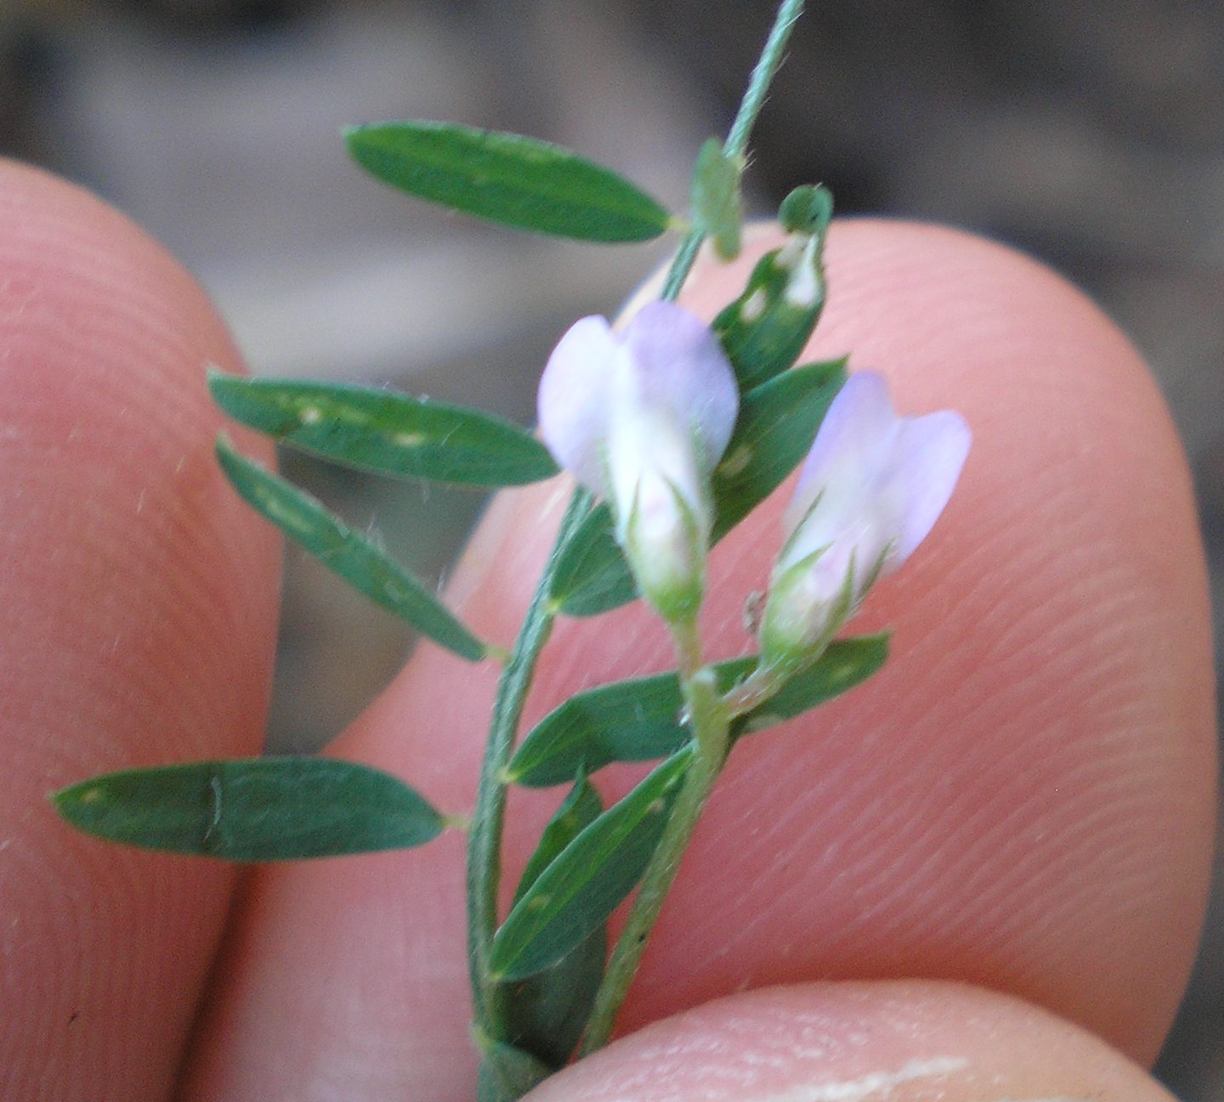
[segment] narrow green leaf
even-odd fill
[[[891,635],[884,633],[833,641],[817,661],[791,678],[779,692],[733,724],[732,733],[735,739],[760,731],[797,716],[859,685],[878,671],[887,660]]]
[[[513,900],[516,904],[552,862],[579,833],[597,819],[604,810],[600,796],[586,778],[581,768],[574,771],[580,775],[568,795],[549,821],[541,835],[541,839],[523,871]]]
[[[735,432],[711,481],[716,510],[711,542],[717,543],[778,486],[805,456],[832,400],[845,380],[845,360],[803,365],[769,380],[743,396]],[[599,614],[633,599],[637,595],[631,573],[614,535],[614,522],[606,504],[593,509],[572,541],[564,549],[554,579],[552,595],[562,613],[577,617]]]
[[[663,674],[611,683],[575,694],[542,719],[522,741],[507,768],[507,780],[529,787],[544,787],[567,782],[580,767],[591,773],[613,762],[644,761],[668,756],[686,745],[690,736],[680,720],[683,700],[675,671]],[[750,657],[719,665],[720,689],[724,690],[750,672],[756,661]]]
[[[630,570],[614,535],[615,523],[607,503],[601,503],[591,510],[573,537],[560,551],[551,589],[551,598],[561,612],[573,617],[592,616],[632,601],[638,594]]]
[[[148,848],[248,862],[326,857],[417,846],[437,836],[445,826],[442,816],[412,789],[391,775],[357,763],[314,757],[270,758],[211,761],[117,772],[95,777],[57,792],[53,798],[59,813],[78,829],[109,840]]]
[[[421,582],[368,539],[348,527],[316,499],[234,451],[222,436],[215,446],[220,464],[238,493],[262,515],[365,596],[410,623],[419,632],[463,658],[476,662],[487,656],[487,645],[473,635]]]
[[[664,827],[671,802],[692,757],[687,746],[657,767],[632,791],[578,835],[547,868],[513,907],[494,939],[490,965],[494,974],[507,980],[525,977],[557,963],[604,922],[640,879]]]
[[[495,1041],[484,1041],[482,1045],[482,1058],[478,1073],[476,1102],[516,1102],[550,1075],[554,1069],[544,1064],[530,1053],[507,1043]]]
[[[304,381],[253,379],[209,371],[209,386],[214,399],[232,418],[280,440],[339,463],[380,474],[481,487],[518,485],[549,478],[559,470],[545,447],[525,429],[482,411],[412,397],[395,391]]]
[[[687,743],[688,733],[680,721],[683,701],[675,672],[613,683],[574,695],[543,719],[522,741],[506,772],[515,784],[540,788],[564,782],[580,768],[592,772],[612,762],[649,760],[673,754]],[[776,696],[734,723],[733,736],[752,733],[793,717],[844,692],[867,679],[882,666],[888,654],[888,636],[876,635],[834,641],[815,664],[795,676]],[[715,667],[721,692],[725,692],[755,668],[754,655],[721,663]]]
[[[743,165],[742,160],[724,154],[722,143],[715,137],[704,142],[697,159],[693,176],[691,200],[694,219],[694,228],[699,229],[712,239],[715,250],[722,260],[733,260],[740,252],[742,215],[741,206],[740,181]]]
[[[808,197],[783,206],[792,224],[814,225],[811,232],[794,232],[785,246],[766,254],[756,265],[741,296],[716,317],[713,325],[734,368],[742,390],[750,390],[792,366],[811,335],[822,310],[826,291],[823,263],[824,232],[828,224],[818,216],[819,202]],[[828,196],[827,212],[831,213],[831,197],[826,189],[807,189]]]
[[[590,1014],[603,973],[606,954],[606,934],[602,923],[555,965],[522,980],[508,981],[505,1018],[506,1036],[516,1046],[556,1069],[563,1066],[576,1046]],[[555,858],[604,811],[598,794],[582,775],[543,832],[540,842],[524,870],[514,900],[520,900]]]
[[[344,132],[349,152],[359,164],[377,178],[405,192],[487,220],[535,232],[598,242],[635,242],[654,238],[669,228],[671,216],[658,202],[612,171],[588,161],[559,146],[526,137],[435,121],[402,121],[351,127]]]

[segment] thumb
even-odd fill
[[[529,1095],[527,1102],[863,1102],[880,1099],[897,1102],[938,1098],[942,1102],[986,1102],[992,1100],[1047,1102],[1105,1098],[1118,1102],[1156,1102],[1171,1097],[1144,1071],[1091,1034],[1036,1007],[1002,995],[956,984],[924,981],[883,981],[771,988],[723,999],[648,1027],[552,1077]]]

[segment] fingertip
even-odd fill
[[[829,303],[805,360],[851,355],[851,369],[882,371],[904,413],[957,409],[973,429],[973,446],[950,507],[905,569],[879,587],[850,631],[896,628],[887,669],[853,694],[738,749],[701,826],[625,1017],[629,1027],[743,986],[817,977],[912,974],[963,979],[1019,993],[1090,1026],[1141,1060],[1153,1059],[1179,1001],[1200,930],[1209,874],[1216,774],[1210,628],[1204,562],[1185,457],[1159,393],[1134,347],[1089,298],[1037,261],[994,242],[936,226],[862,219],[834,225],[828,244]],[[598,624],[562,623],[542,668],[536,700],[544,707],[579,687],[668,665],[667,644],[639,612],[622,610]],[[781,492],[714,552],[705,622],[713,654],[751,649],[741,613],[745,594],[763,585],[778,545]],[[754,260],[780,238],[763,227],[734,265],[699,264],[683,301],[708,318],[737,293]],[[480,603],[513,609],[520,599],[502,581],[488,579]],[[535,531],[520,522],[517,538],[536,542]]]
[[[941,227],[866,220],[835,225],[829,241],[830,303],[806,357],[851,354],[851,368],[884,371],[904,412],[959,409],[975,434],[968,462],[947,512],[905,569],[877,588],[853,631],[896,627],[889,667],[851,696],[788,726],[734,758],[690,857],[692,897],[680,889],[659,934],[663,973],[647,1000],[646,1020],[676,1005],[677,983],[695,1002],[744,982],[778,982],[814,976],[917,974],[959,978],[1021,993],[1091,1027],[1141,1060],[1153,1059],[1176,1008],[1197,943],[1208,883],[1215,799],[1214,699],[1206,578],[1187,463],[1160,394],[1135,349],[1092,301],[1048,268],[1002,245]],[[742,596],[776,548],[776,501],[726,541],[709,619],[734,639]],[[691,945],[726,936],[710,983],[681,963]],[[723,272],[693,290],[707,315],[741,276]],[[739,884],[730,909],[715,908],[720,876]],[[749,803],[768,791],[772,815],[754,817]],[[772,900],[763,916],[750,901]]]
[[[896,981],[813,985],[762,990],[723,999],[646,1028],[552,1077],[526,1097],[532,1102],[619,1102],[630,1098],[637,1102],[850,1102],[883,1098],[898,1102],[936,1097],[952,1102],[981,1102],[985,1097],[1031,1101],[1105,1098],[1138,1102],[1167,1102],[1169,1095],[1142,1070],[1095,1037],[1035,1007],[995,993],[956,984]]]
[[[0,387],[5,395],[0,446],[0,575],[6,630],[0,645],[0,682],[6,686],[1,740],[6,762],[0,811],[5,897],[23,948],[6,962],[5,988],[17,992],[0,1045],[0,1064],[29,1097],[42,1091],[153,1098],[166,1088],[224,912],[233,873],[219,866],[120,849],[76,835],[55,818],[48,792],[103,770],[258,750],[274,640],[278,563],[276,540],[239,503],[217,471],[211,448],[220,423],[205,387],[205,362],[240,370],[238,354],[203,292],[171,257],[120,214],[82,190],[26,165],[0,161]]]

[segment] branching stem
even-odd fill
[[[500,677],[469,837],[467,884],[469,961],[476,1025],[482,1036],[504,1038],[504,989],[491,979],[488,964],[496,928],[501,846],[506,798],[504,775],[538,658],[551,632],[556,613],[550,594],[555,571],[564,549],[591,508],[591,495],[579,489],[570,501],[548,564],[540,579],[514,647]],[[729,718],[709,668],[700,666],[700,653],[690,624],[689,634],[678,638],[683,690],[696,752],[656,853],[647,869],[626,928],[613,952],[583,1044],[584,1054],[602,1046],[610,1036],[614,1019],[637,969],[646,941],[677,871],[682,855],[727,754]],[[782,62],[791,30],[803,10],[803,0],[783,0],[723,148],[728,157],[741,158],[773,78]],[[705,235],[693,230],[682,241],[668,271],[660,297],[674,302],[693,265]]]
[[[724,155],[737,160],[745,155],[750,134],[764,103],[770,86],[784,59],[786,46],[793,28],[803,11],[804,0],[783,0],[778,9],[772,29],[750,78],[748,86],[723,147]],[[683,240],[668,272],[660,297],[668,301],[675,301],[695,261],[704,237],[702,232],[694,229]]]

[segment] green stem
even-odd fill
[[[697,621],[694,619],[670,624],[674,652],[677,658],[678,670],[682,685],[698,672],[702,664],[702,650]]]
[[[788,679],[787,674],[781,671],[758,666],[749,677],[730,690],[723,698],[723,703],[731,720],[750,712],[777,694]]]
[[[591,507],[591,495],[582,489],[575,492],[560,525],[557,540],[525,616],[511,656],[500,676],[469,836],[467,878],[469,964],[476,1021],[482,1032],[497,1039],[502,1036],[501,990],[491,978],[488,963],[498,919],[498,891],[500,879],[500,852],[507,790],[501,776],[512,751],[524,703],[538,658],[550,634],[556,614],[551,605],[551,588],[562,549],[572,537]]]
[[[611,1035],[615,1017],[636,974],[650,934],[677,873],[681,858],[728,753],[730,717],[718,694],[713,673],[707,668],[691,672],[699,662],[693,650],[695,643],[690,624],[687,634],[675,635],[689,725],[696,752],[658,846],[646,870],[625,927],[611,955],[583,1040],[581,1054],[585,1056],[606,1044]],[[783,0],[723,148],[728,158],[744,157],[748,139],[772,81],[783,60],[789,36],[803,9],[803,0]],[[666,277],[660,298],[675,300],[696,259],[704,234],[694,230],[683,240]]]
[[[695,754],[660,841],[648,865],[623,930],[612,952],[584,1034],[580,1055],[585,1056],[604,1046],[609,1040],[618,1011],[635,976],[651,932],[678,871],[680,861],[727,755],[729,738],[729,719],[721,704],[713,671],[707,666],[683,682],[685,701],[695,745]]]
[[[745,155],[751,131],[764,104],[768,90],[784,59],[785,50],[794,26],[803,12],[804,0],[783,0],[778,9],[772,29],[753,72],[736,117],[733,122],[724,145],[724,153],[732,159]]]
[[[469,836],[467,883],[469,964],[477,1029],[491,1038],[502,1037],[504,989],[490,978],[488,964],[497,923],[497,902],[506,790],[501,777],[511,752],[538,657],[549,636],[555,616],[549,591],[561,553],[591,507],[591,495],[579,489],[570,501],[548,564],[538,583],[512,653],[499,681]],[[635,957],[624,936],[612,954],[617,976],[613,985],[611,967],[597,998],[597,1011],[606,1021],[596,1030],[588,1029],[585,1052],[604,1043],[636,968],[648,934],[672,880],[677,864],[727,752],[727,720],[712,682],[704,689],[707,671],[702,670],[682,681],[698,751],[637,898],[630,921],[642,927]],[[730,156],[741,157],[769,85],[781,63],[791,29],[801,13],[804,0],[783,0],[723,149]],[[660,298],[674,301],[693,266],[704,235],[695,231],[683,239],[667,275]],[[653,913],[641,900],[652,901]],[[594,1046],[589,1038],[603,1036]]]
[[[778,9],[772,29],[750,78],[748,86],[723,147],[724,154],[730,158],[740,158],[745,154],[750,133],[764,104],[769,87],[784,59],[786,46],[793,28],[803,11],[804,0],[783,0]],[[694,230],[684,238],[668,272],[660,297],[668,302],[675,300],[695,261],[704,237],[703,232]]]

